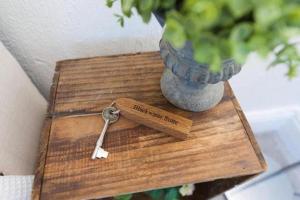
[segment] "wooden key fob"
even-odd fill
[[[120,111],[121,115],[129,119],[146,126],[166,133],[180,139],[186,139],[188,136],[192,125],[192,121],[188,119],[183,117],[149,105],[142,103],[132,99],[126,98],[120,98],[115,101],[116,106]]]

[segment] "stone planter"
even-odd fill
[[[193,52],[191,43],[187,41],[183,48],[179,49],[174,48],[171,44],[162,39],[160,42],[160,53],[165,65],[165,68],[160,83],[162,92],[166,99],[174,105],[182,109],[197,112],[207,110],[217,105],[222,99],[224,91],[224,81],[229,80],[234,75],[241,71],[241,65],[237,64],[234,60],[230,59],[223,61],[221,72],[215,73],[209,72],[209,66],[206,64],[198,64],[193,58]],[[164,26],[164,21],[160,14],[155,13],[155,15],[161,25]]]

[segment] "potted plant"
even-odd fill
[[[151,18],[151,13],[154,13],[161,25],[165,25],[163,37],[160,43],[161,54],[166,67],[161,79],[161,88],[164,95],[171,103],[180,108],[192,111],[204,111],[214,106],[222,99],[224,88],[223,81],[227,80],[240,71],[242,65],[250,52],[257,52],[260,56],[265,57],[271,52],[275,53],[275,57],[270,66],[274,66],[278,64],[284,64],[288,67],[287,74],[290,78],[295,77],[300,61],[300,57],[294,44],[289,43],[289,39],[300,33],[300,2],[296,0],[223,0],[212,1],[208,0],[121,0],[122,14],[116,15],[120,24],[124,27],[124,18],[132,16],[134,8],[146,24]],[[107,4],[110,8],[116,0],[107,0]]]
[[[153,13],[161,25],[165,27],[162,39],[160,43],[161,55],[165,64],[165,69],[161,79],[161,88],[165,97],[176,106],[191,111],[199,111],[206,110],[216,105],[221,99],[223,95],[223,81],[227,80],[240,71],[242,65],[250,52],[257,52],[260,56],[266,57],[272,52],[274,58],[269,67],[284,63],[287,67],[287,74],[290,79],[297,75],[297,68],[300,64],[300,55],[296,47],[296,43],[290,43],[289,39],[294,36],[300,35],[300,5],[298,0],[218,0],[214,1],[208,0],[121,0],[122,14],[116,14],[119,23],[124,27],[125,17],[131,17],[135,9],[145,23],[149,22]],[[193,193],[193,185],[184,185],[186,186],[152,191],[145,193],[153,199],[180,199],[180,194],[187,195]],[[123,195],[116,199],[131,199],[132,195]],[[107,6],[111,7],[116,0],[107,0]]]

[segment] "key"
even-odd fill
[[[110,124],[114,123],[115,122],[119,119],[119,110],[116,108],[111,106],[104,109],[103,109],[102,113],[102,117],[105,123],[100,135],[97,141],[96,146],[93,153],[91,158],[93,159],[100,158],[107,158],[109,153],[102,148],[102,145],[104,140],[105,134]]]

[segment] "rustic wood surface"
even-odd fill
[[[47,118],[44,123],[44,125],[43,130],[41,134],[40,145],[40,151],[39,158],[36,160],[38,161],[37,166],[35,170],[35,176],[33,185],[34,185],[32,194],[32,199],[34,199],[36,200],[40,198],[41,187],[42,185],[44,172],[44,168],[46,159],[46,155],[48,146],[49,135],[51,127],[51,119]]]
[[[52,122],[49,137],[44,136],[41,154],[33,194],[36,199],[92,199],[179,185],[186,183],[194,183],[211,181],[213,183],[218,180],[235,177],[245,177],[262,172],[266,169],[266,165],[249,126],[231,90],[229,84],[225,84],[225,94],[220,104],[211,110],[198,113],[187,112],[176,108],[167,102],[160,92],[159,81],[163,69],[163,65],[158,52],[102,57],[63,61],[58,63],[51,104],[49,110]],[[121,116],[117,123],[112,124],[105,137],[104,148],[110,152],[109,158],[102,160],[90,160],[93,149],[103,123],[101,116],[97,113],[114,100],[122,97],[132,98],[163,109],[193,120],[191,132],[194,136],[183,141],[142,125],[133,122]]]
[[[115,106],[120,110],[120,114],[128,119],[129,119],[138,123],[168,134],[174,137],[181,139],[186,139],[190,136],[191,138],[190,132],[192,125],[192,120],[185,118],[180,115],[176,115],[174,114],[153,106],[128,98],[120,98],[115,101]]]

